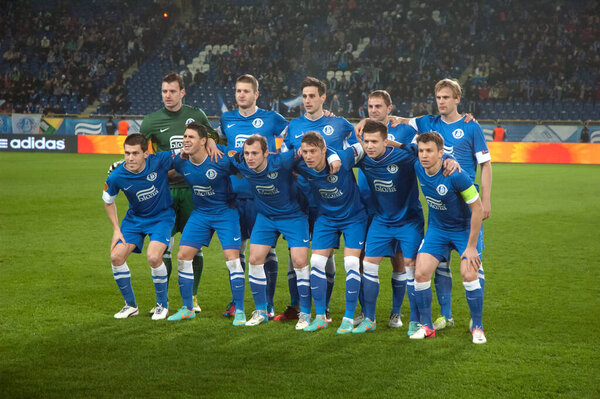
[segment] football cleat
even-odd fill
[[[233,326],[241,326],[246,324],[246,318],[244,310],[238,309],[235,311],[235,316],[233,322],[232,321]]]
[[[195,318],[195,312],[192,310],[190,310],[186,307],[184,306],[178,310],[174,315],[170,316],[167,320],[170,321],[174,321],[187,320]]]
[[[421,325],[421,327],[408,338],[412,339],[416,339],[415,340],[419,339],[431,338],[435,337],[436,330],[432,329],[425,325]]]
[[[156,307],[154,307],[149,310],[149,314],[151,314],[151,315],[155,313]]]
[[[398,328],[403,326],[403,324],[401,320],[401,314],[397,313],[393,313],[390,315],[390,319],[388,325],[391,328]]]
[[[273,320],[275,316],[274,309],[273,305],[267,305],[267,312],[268,318],[269,320]]]
[[[193,297],[193,310],[196,314],[197,313],[201,312],[201,309],[199,305],[198,304],[197,296],[195,294]]]
[[[410,323],[409,321],[409,325],[408,329],[407,334],[409,337],[413,335],[416,331],[418,331],[421,326],[421,324],[415,321],[411,321]]]
[[[225,317],[229,317],[234,316],[236,312],[235,303],[232,301],[227,305],[226,310],[221,314]]]
[[[290,305],[286,308],[284,312],[274,317],[275,322],[276,321],[280,321],[297,320],[299,317],[299,310],[295,307]]]
[[[343,334],[352,333],[353,327],[354,327],[353,320],[348,318],[344,317],[340,326],[337,330],[338,335],[339,334]]]
[[[472,332],[472,342],[475,344],[483,344],[487,342],[487,340],[484,333],[482,329],[478,328],[474,328]]]
[[[352,333],[356,333],[358,334],[373,331],[377,330],[376,329],[376,322],[370,320],[370,319],[365,317],[363,321],[356,327],[352,330]]]
[[[126,304],[118,313],[114,314],[114,318],[118,319],[122,319],[130,317],[136,316],[140,313],[137,307],[130,306]]]
[[[260,325],[258,324],[266,323],[268,320],[267,313],[264,311],[258,310],[254,310],[256,311],[253,311],[251,319],[246,322],[244,326],[251,326],[249,327]]]
[[[309,332],[314,332],[328,327],[328,324],[324,317],[325,316],[316,316],[313,322],[307,327],[302,330]]]
[[[311,321],[311,317],[310,314],[300,312],[298,317],[298,321],[295,327],[296,330],[303,330],[308,327],[309,327]]]
[[[364,321],[365,317],[365,316],[364,312],[361,312],[358,316],[353,319],[354,326],[358,326],[359,325]]]
[[[152,320],[162,320],[167,318],[168,314],[168,307],[164,307],[160,304],[157,303],[156,305],[154,314],[152,316]]]
[[[328,309],[327,307],[325,316],[325,320],[327,323],[331,323],[332,321],[331,314],[330,316],[329,307]]]
[[[454,326],[454,320],[453,318],[449,318],[449,319],[444,316],[441,316],[437,318],[433,324],[433,329],[437,331],[438,330],[442,330],[446,328],[449,328]]]

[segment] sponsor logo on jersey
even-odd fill
[[[452,136],[456,139],[462,139],[460,138],[464,137],[464,131],[461,129],[457,129],[452,132]]]
[[[444,153],[451,155],[453,155],[453,146],[448,146],[444,145],[443,147],[444,149]]]
[[[426,200],[430,208],[436,210],[447,210],[447,209],[444,203],[440,200],[435,199],[428,196],[425,196]]]
[[[387,168],[386,168],[389,173],[394,174],[398,172],[398,166],[394,164],[390,165],[388,165]]]
[[[263,120],[261,118],[257,118],[253,120],[252,125],[257,129],[263,126],[264,124]]]
[[[214,195],[215,194],[214,190],[211,186],[207,186],[193,185],[192,187],[194,194],[201,197]]]
[[[217,177],[217,173],[214,169],[210,168],[212,169],[207,170],[206,175],[206,177],[212,180],[216,178]]]
[[[327,125],[323,127],[322,131],[324,134],[329,136],[330,135],[334,133],[334,129],[331,125]]]
[[[183,148],[183,135],[174,135],[169,138],[169,143],[170,149],[178,149]]]
[[[250,138],[250,135],[244,134],[240,134],[235,137],[235,148],[242,148],[244,143],[249,136]]]
[[[279,190],[272,184],[270,185],[257,185],[256,188],[257,193],[261,194],[262,195],[274,195],[279,194]]]
[[[278,176],[278,172],[276,171],[277,172],[272,172],[267,174],[267,177],[270,179],[276,179]]]
[[[188,118],[185,123],[186,126],[190,124],[191,123],[195,122],[196,121],[192,118]]]
[[[375,179],[373,182],[375,191],[380,192],[395,192],[397,191],[395,186],[391,180],[385,180]]]
[[[147,177],[146,177],[148,181],[152,181],[156,180],[157,176],[157,173],[155,172],[150,173]]]
[[[332,199],[340,197],[343,195],[343,192],[337,188],[334,188],[330,189],[319,189],[319,192],[322,198],[327,199]]]
[[[330,183],[336,183],[338,181],[338,177],[335,175],[331,175],[327,176],[327,181]]]
[[[447,187],[443,184],[441,184],[436,187],[436,189],[437,193],[442,196],[446,195],[448,191]]]
[[[141,202],[152,198],[159,194],[159,192],[153,184],[150,188],[139,191],[135,194],[139,202]]]

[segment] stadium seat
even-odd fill
[[[326,79],[329,81],[334,77],[335,73],[333,70],[328,70],[326,74]]]

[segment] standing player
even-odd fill
[[[237,172],[227,157],[212,162],[206,149],[207,133],[205,126],[190,122],[183,136],[183,152],[189,156],[189,161],[177,156],[174,161],[174,169],[181,174],[194,192],[194,209],[189,218],[182,233],[178,255],[179,284],[184,306],[167,320],[181,320],[195,317],[192,302],[192,282],[193,278],[192,259],[201,248],[209,245],[214,231],[216,231],[222,246],[230,278],[230,284],[236,308],[233,326],[245,325],[246,320],[244,310],[244,297],[245,277],[240,260],[240,247],[241,237],[238,212],[235,206],[235,196],[231,186],[230,175]]]
[[[325,116],[323,106],[326,99],[326,86],[324,82],[312,77],[307,77],[301,84],[302,97],[305,114],[290,121],[287,134],[282,147],[282,151],[300,149],[302,137],[306,132],[315,131],[320,133],[324,139],[327,147],[334,151],[340,151],[357,142],[353,127],[345,118],[332,116]],[[333,254],[328,259],[326,268],[327,284],[327,312],[335,278],[335,264]],[[315,199],[310,196],[302,200],[308,203],[309,223],[314,221],[317,211]],[[299,177],[297,182],[299,195],[311,192],[308,183],[303,177]],[[293,288],[295,286],[294,275],[288,272],[288,280],[293,303],[294,299]],[[331,173],[337,172],[337,168],[333,167]],[[328,322],[332,321],[327,315]],[[288,316],[285,312],[283,316]]]
[[[352,147],[338,153],[341,160],[341,167],[337,173],[330,173],[326,154],[327,148],[323,138],[318,132],[306,132],[301,140],[301,152],[304,160],[297,165],[298,173],[308,181],[313,194],[317,199],[318,211],[312,234],[311,280],[311,289],[316,311],[316,316],[313,322],[305,327],[304,331],[317,331],[328,326],[326,318],[326,297],[327,283],[325,267],[328,259],[339,245],[339,235],[344,234],[344,262],[346,273],[346,310],[340,327],[337,332],[341,334],[353,332],[353,320],[360,288],[360,255],[364,245],[367,223],[367,215],[357,187],[352,169],[364,153],[361,145],[357,142]]]
[[[431,277],[439,262],[446,252],[455,248],[461,257],[461,274],[472,321],[472,343],[481,344],[486,342],[482,324],[483,290],[477,275],[481,264],[482,237],[481,230],[483,214],[483,207],[476,188],[467,173],[456,173],[445,178],[442,173],[442,157],[444,153],[444,140],[438,132],[421,133],[417,138],[419,159],[414,166],[424,195],[429,207],[428,229],[418,254],[415,276],[415,295],[422,325],[419,330],[409,337],[413,339],[422,339],[435,336],[431,314]]]
[[[113,228],[110,256],[114,278],[125,300],[125,306],[114,317],[119,319],[138,315],[139,313],[131,283],[131,276],[126,260],[132,252],[141,253],[146,234],[151,236],[147,251],[147,257],[150,265],[157,298],[153,320],[165,319],[168,315],[167,272],[162,256],[169,243],[170,232],[175,220],[175,214],[172,208],[172,200],[168,187],[168,172],[172,167],[173,152],[165,152],[155,155],[148,154],[148,141],[141,134],[132,134],[125,139],[124,146],[125,162],[117,167],[107,178],[102,196],[105,204],[105,209]],[[123,191],[129,202],[129,209],[119,227],[116,205],[114,202],[119,190]]]
[[[224,113],[221,118],[220,131],[226,137],[228,144],[228,149],[230,153],[242,151],[243,145],[246,139],[253,134],[258,134],[266,138],[269,151],[273,153],[277,152],[275,139],[284,137],[288,124],[287,120],[277,112],[265,110],[257,107],[256,103],[259,96],[259,83],[254,76],[247,74],[239,77],[236,81],[236,91],[235,96],[238,109]],[[237,196],[237,206],[240,217],[242,240],[241,254],[242,266],[245,267],[245,249],[253,227],[256,216],[256,210],[252,193],[248,182],[244,179],[232,177],[233,189]],[[273,303],[278,269],[277,257],[273,247],[267,257],[264,268],[267,280],[267,291],[268,313],[270,318],[274,317]],[[235,312],[235,307],[233,302],[227,306],[224,316],[232,316]]]
[[[266,291],[266,280],[264,264],[271,248],[275,246],[279,235],[283,235],[288,244],[297,279],[301,311],[296,329],[303,328],[302,322],[310,319],[311,299],[310,295],[308,257],[309,233],[306,215],[302,212],[294,194],[293,185],[292,168],[299,160],[294,151],[283,154],[269,154],[267,139],[259,135],[253,135],[247,138],[243,146],[243,153],[238,153],[232,158],[235,165],[247,180],[254,195],[257,213],[250,239],[249,258],[249,281],[256,308],[246,326],[255,326],[268,321]]]
[[[461,116],[456,109],[460,103],[462,91],[458,82],[451,79],[443,79],[436,84],[435,89],[436,101],[440,116],[428,115],[408,120],[409,125],[418,130],[419,133],[434,131],[440,133],[444,140],[444,149],[446,153],[453,155],[469,178],[474,182],[476,177],[478,164],[481,165],[481,187],[480,191],[483,208],[483,221],[490,216],[491,206],[490,198],[491,194],[492,176],[491,158],[481,126],[476,122],[466,122],[466,116]],[[436,292],[441,309],[441,316],[436,319],[433,327],[437,330],[453,326],[454,322],[451,311],[451,299],[452,277],[448,262],[447,268],[437,267],[435,280]],[[478,272],[482,290],[484,286],[484,272],[481,266]]]
[[[188,124],[194,122],[205,126],[214,139],[219,139],[210,125],[204,112],[200,109],[183,104],[183,97],[186,95],[183,80],[180,75],[174,72],[170,72],[163,78],[161,91],[164,107],[146,116],[141,124],[140,133],[148,139],[152,140],[153,148],[155,153],[175,149],[182,148],[182,140],[185,129]],[[172,171],[169,175],[169,182],[176,218],[169,246],[162,256],[170,277],[172,268],[171,253],[171,248],[174,242],[173,237],[177,232],[182,232],[187,220],[193,209],[192,191],[182,178]],[[197,302],[197,291],[203,268],[203,260],[202,253],[200,250],[194,258],[193,265],[194,274],[193,293],[194,310],[198,312],[202,311]]]

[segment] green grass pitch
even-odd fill
[[[313,334],[295,331],[294,324],[271,323],[253,328],[235,328],[221,314],[230,297],[225,265],[217,240],[205,253],[205,268],[200,290],[200,304],[203,310],[195,320],[179,323],[153,322],[147,313],[155,298],[148,265],[143,255],[133,255],[129,261],[141,316],[117,321],[111,316],[122,307],[122,300],[111,274],[108,249],[112,232],[102,205],[101,193],[108,166],[120,156],[0,153],[0,398],[40,397],[147,397],[424,397],[600,397],[600,289],[600,229],[600,166],[494,164],[492,216],[485,224],[484,266],[487,274],[484,319],[488,341],[487,345],[472,345],[467,329],[468,311],[456,261],[453,265],[454,283],[453,304],[456,326],[432,339],[413,343],[406,337],[406,327],[392,330],[386,326],[391,305],[390,266],[386,260],[382,267],[377,332],[361,335],[339,336],[335,333],[344,309],[344,274],[342,254],[337,252],[337,275],[332,304],[333,322],[329,329]],[[281,262],[275,308],[282,311],[288,302],[285,245],[277,246]],[[170,285],[171,310],[182,306],[175,277]],[[117,203],[121,216],[127,208],[122,193]],[[254,306],[247,288],[247,316]],[[405,321],[409,311],[406,299],[403,308]]]

